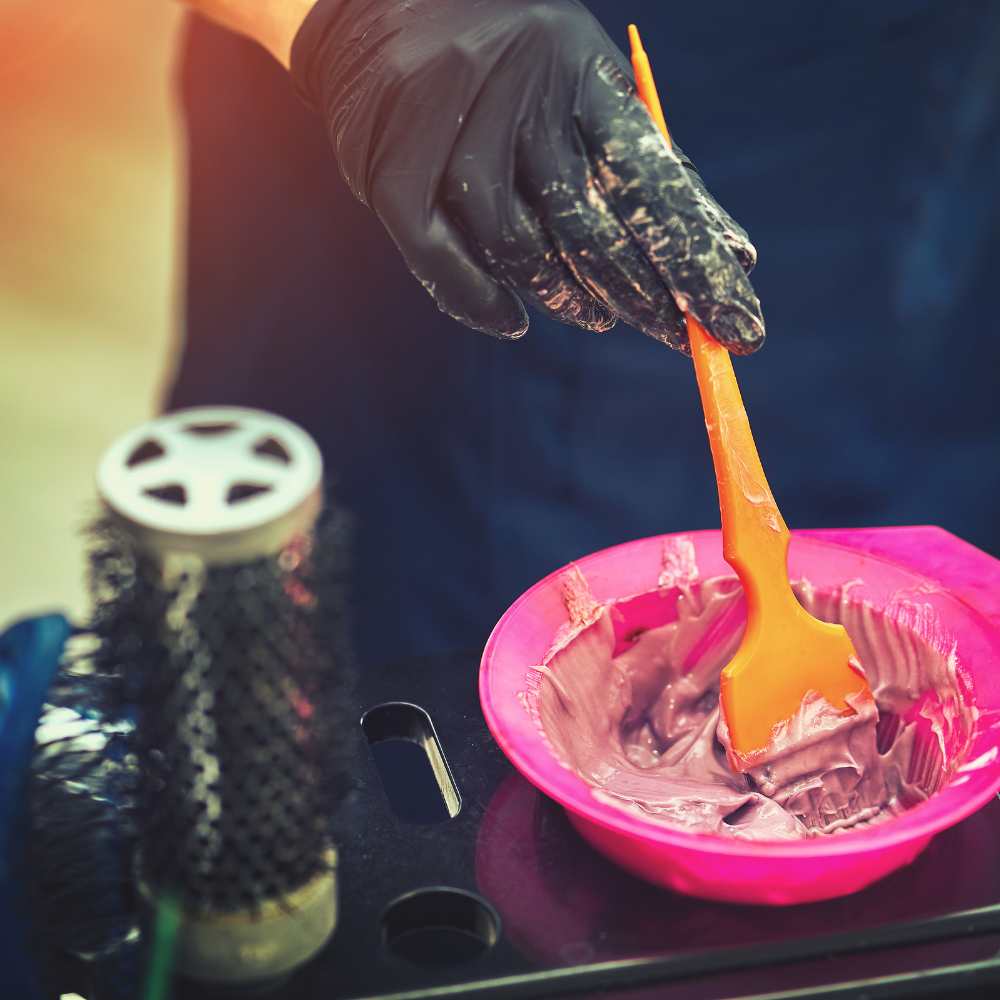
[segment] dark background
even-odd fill
[[[318,119],[296,99],[282,70],[253,45],[195,21],[188,36],[179,76],[189,140],[190,191],[184,363],[168,404],[239,403],[277,410],[304,424],[321,441],[338,497],[357,515],[357,581],[362,650],[370,660],[475,646],[517,594],[543,574],[583,553],[633,537],[717,525],[719,508],[690,363],[624,326],[602,337],[536,318],[525,340],[507,345],[473,334],[444,317],[408,273],[375,217],[354,202],[341,181]],[[761,254],[755,278],[770,337],[760,354],[736,364],[765,468],[786,520],[793,527],[938,523],[991,552],[1000,552],[995,273],[1000,240],[1000,210],[993,191],[1000,173],[1000,11],[987,2],[645,4],[601,1],[588,4],[620,45],[631,18],[643,29],[672,130],[721,202],[747,227]]]

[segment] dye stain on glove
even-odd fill
[[[292,71],[300,90],[325,119],[342,173],[355,196],[375,210],[414,273],[444,312],[468,326],[509,340],[522,336],[529,326],[525,303],[566,323],[596,331],[610,330],[617,318],[680,350],[687,350],[682,312],[690,311],[713,335],[736,353],[749,353],[761,345],[765,332],[759,302],[746,276],[757,255],[746,234],[712,198],[687,156],[668,148],[634,91],[628,60],[581,4],[571,0],[528,2],[524,0],[319,0],[302,26],[292,50]]]

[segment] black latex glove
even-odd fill
[[[763,343],[764,329],[758,300],[742,268],[751,268],[756,254],[744,231],[714,202],[689,161],[668,148],[634,91],[630,65],[589,12],[573,0],[319,0],[300,29],[292,50],[292,72],[301,91],[324,114],[343,175],[356,196],[376,212],[413,271],[444,312],[470,327],[509,339],[523,335],[529,323],[521,299],[560,320],[593,330],[609,330],[617,317],[672,346],[687,349],[680,309],[688,310],[734,353],[750,353]]]

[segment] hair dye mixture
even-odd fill
[[[961,761],[973,728],[976,709],[963,700],[957,683],[954,653],[923,637],[920,605],[900,602],[887,612],[850,599],[851,584],[824,593],[801,581],[794,590],[811,615],[846,626],[870,682],[878,712],[867,702],[846,718],[820,698],[806,700],[798,714],[779,729],[767,756],[745,775],[729,768],[724,723],[720,727],[719,674],[738,646],[746,619],[740,584],[733,576],[682,584],[663,595],[675,611],[663,625],[624,633],[628,601],[593,608],[581,615],[587,594],[567,592],[567,605],[578,627],[556,644],[537,671],[528,702],[557,758],[591,785],[598,798],[658,822],[688,831],[759,840],[787,839],[830,834],[883,821],[923,801],[941,787]]]

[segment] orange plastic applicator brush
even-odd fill
[[[737,573],[746,594],[747,622],[744,637],[733,659],[722,671],[720,699],[731,742],[730,763],[745,771],[764,755],[772,740],[775,727],[794,716],[808,693],[815,692],[846,715],[854,713],[846,698],[871,697],[870,687],[857,665],[855,648],[843,627],[815,620],[799,603],[791,588],[786,563],[790,535],[773,497],[761,465],[728,351],[710,336],[689,313],[686,322],[718,486],[721,513],[724,557]],[[638,93],[666,140],[671,142],[647,57],[634,24],[628,28]]]

